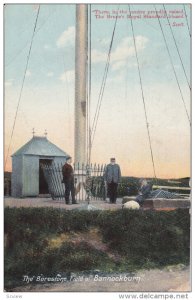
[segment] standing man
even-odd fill
[[[70,204],[70,199],[69,201],[70,193],[71,193],[72,200],[72,204],[76,204],[75,197],[74,177],[74,171],[72,165],[71,167],[72,159],[69,155],[66,159],[66,163],[64,165],[62,169],[63,178],[63,182],[65,185],[65,202],[66,204]]]
[[[115,161],[115,158],[111,158],[110,160],[110,164],[107,165],[104,174],[104,181],[106,182],[107,186],[108,194],[110,199],[110,203],[116,203],[117,196],[117,192],[118,184],[120,180],[121,176],[121,172],[120,167]]]

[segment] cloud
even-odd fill
[[[112,70],[115,71],[119,70],[124,67],[125,67],[126,63],[125,60],[120,60],[122,61],[118,61],[112,65]]]
[[[75,38],[75,27],[73,26],[69,27],[68,28],[68,29],[63,32],[58,39],[56,43],[57,47],[60,48],[64,47],[68,45],[69,45],[69,46],[74,44]]]
[[[124,82],[124,72],[120,72],[118,73],[117,74],[117,75],[109,77],[107,80],[108,83],[119,83]]]
[[[124,38],[123,38],[121,42],[111,54],[111,62],[115,62],[121,60],[125,60],[129,57],[134,55],[134,46],[132,44],[132,38],[128,37]]]
[[[107,58],[107,54],[98,50],[94,49],[91,51],[91,57],[92,63],[94,63],[105,62]]]
[[[52,72],[48,72],[47,75],[47,77],[53,77],[54,73]]]
[[[117,71],[127,65],[127,60],[131,57],[135,56],[135,50],[134,45],[133,38],[128,36],[128,37],[123,38],[119,44],[117,46],[111,53],[110,60],[111,66],[113,71]],[[92,63],[95,63],[106,62],[107,58],[107,53],[100,51],[96,49],[93,49],[91,55],[92,59]],[[135,37],[137,51],[140,52],[144,50],[148,42],[148,38],[140,35]],[[129,63],[128,66],[132,66]]]
[[[147,37],[141,36],[137,36],[136,38],[135,36],[136,46],[138,51],[143,50],[145,49],[146,45],[148,42],[149,41]]]
[[[69,70],[61,74],[59,78],[62,82],[66,82],[70,83],[74,82],[75,78],[75,71],[73,70]]]
[[[30,77],[32,74],[30,70],[27,70],[26,73],[26,77]]]

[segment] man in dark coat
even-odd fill
[[[107,165],[104,174],[104,181],[106,182],[107,186],[108,194],[110,199],[110,203],[116,203],[117,196],[117,192],[118,184],[120,180],[121,176],[121,172],[120,167],[115,161],[115,158],[111,158],[110,160],[110,164]]]
[[[64,165],[62,169],[63,178],[63,182],[65,185],[65,202],[66,204],[70,204],[70,199],[69,201],[70,193],[71,193],[72,200],[72,204],[76,204],[75,197],[74,177],[74,171],[72,165],[71,167],[72,159],[71,157],[67,157],[66,159],[66,163]]]

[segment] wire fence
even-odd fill
[[[104,181],[103,175],[105,170],[106,165],[92,164],[88,165],[84,164],[81,164],[73,164],[74,175],[74,179],[75,197],[76,202],[80,202],[94,200],[106,200],[106,187]],[[41,165],[48,187],[49,192],[53,200],[64,200],[65,194],[65,185],[63,182],[63,176],[62,172],[63,164],[61,163],[51,163],[53,164],[42,163]]]

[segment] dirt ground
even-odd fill
[[[190,272],[189,268],[168,267],[162,270],[145,270],[137,272],[132,279],[132,281],[128,281],[122,280],[120,282],[114,281],[105,280],[103,276],[98,275],[98,277],[93,276],[89,276],[83,280],[74,280],[62,283],[57,283],[49,284],[51,283],[33,285],[31,284],[26,284],[26,286],[16,288],[11,291],[18,292],[82,292],[177,292],[188,292],[191,290],[190,285]],[[117,277],[114,274],[112,278]]]
[[[63,200],[52,200],[52,198],[46,198],[34,197],[36,198],[31,197],[27,198],[23,198],[5,197],[4,200],[4,206],[15,207],[51,207],[64,209],[69,210],[77,208],[83,208],[87,206],[87,203],[83,201],[78,204],[73,205],[69,205],[65,204]],[[122,199],[117,199],[117,203],[115,204],[110,204],[107,198],[107,202],[105,202],[101,200],[92,200],[89,204],[99,209],[118,209],[122,207]]]
[[[103,210],[114,210],[122,208],[122,198],[118,198],[115,204],[110,204],[108,197],[105,202],[101,199],[91,199],[89,207],[86,201],[81,201],[77,204],[73,205],[69,205],[65,204],[63,199],[59,200],[52,200],[52,198],[36,197],[19,198],[9,197],[4,197],[4,206],[15,207],[50,207],[64,209],[68,210],[77,209],[81,210],[83,209],[92,210],[96,209]],[[169,199],[155,199],[155,206],[150,203],[145,203],[142,209],[146,210],[149,209],[162,210],[166,210],[170,211],[180,207],[181,208],[185,208],[190,207],[189,200],[182,200],[180,199],[172,201]]]

